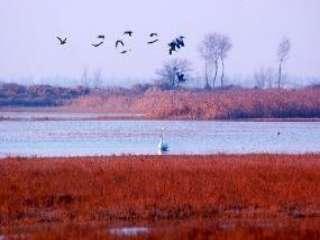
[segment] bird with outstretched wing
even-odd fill
[[[105,42],[102,41],[101,42],[94,44],[90,44],[94,47],[98,47],[100,46]]]
[[[105,35],[101,34],[96,37],[99,39],[103,39],[104,40],[105,39]]]
[[[115,47],[118,48],[120,44],[121,45],[124,47],[125,45],[123,41],[121,40],[117,40],[115,43]]]
[[[63,40],[61,37],[58,36],[56,37],[59,41],[60,45],[63,45],[67,43],[67,40],[66,36]]]
[[[157,37],[159,35],[157,33],[153,32],[152,34],[151,32],[149,36],[152,37]]]
[[[147,42],[149,45],[152,44],[157,43],[155,42],[159,42],[159,39],[157,39]]]
[[[133,31],[129,30],[130,31],[126,31],[122,34],[125,35],[129,35],[127,36],[132,37],[133,33]]]

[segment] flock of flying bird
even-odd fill
[[[169,48],[169,55],[171,55],[179,49],[183,47],[185,47],[184,39],[185,37],[184,36],[180,36],[175,39],[168,44]],[[119,48],[122,47],[123,50],[120,51],[121,54],[125,54],[132,50],[130,49],[123,49],[125,47],[125,43],[122,39],[118,39],[115,43],[115,48]],[[97,36],[98,42],[96,43],[92,43],[91,45],[96,48],[99,47],[104,44],[105,38],[106,38],[104,34],[101,34]],[[160,41],[158,37],[158,33],[153,32],[148,35],[152,39],[146,43],[149,45],[151,45],[156,43]],[[59,40],[60,45],[64,45],[67,44],[67,38],[62,38],[58,36],[57,37],[58,41]],[[124,32],[123,35],[132,38],[134,33],[134,32],[130,30]]]
[[[169,48],[168,53],[169,51],[169,55],[172,55],[174,51],[175,52],[179,50],[180,48],[185,47],[185,45],[184,41],[185,37],[181,36],[176,38],[168,44]],[[120,54],[125,54],[131,51],[131,49],[125,49],[125,42],[121,39],[119,39],[115,41],[115,48],[117,49],[121,48]],[[104,44],[104,42],[106,38],[104,34],[101,34],[97,36],[98,42],[90,44],[95,48],[99,47]],[[160,41],[158,37],[158,33],[153,32],[148,35],[152,39],[146,43],[149,45],[151,45],[156,43]],[[180,69],[175,68],[174,71],[178,82],[185,82],[185,77],[183,73],[178,70]],[[59,40],[60,45],[64,45],[67,44],[67,38],[62,38],[58,36],[57,37],[58,41]],[[123,36],[127,36],[130,38],[132,38],[134,34],[134,32],[130,30],[125,32],[124,31]]]

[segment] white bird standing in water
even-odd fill
[[[160,141],[158,146],[159,148],[159,152],[162,153],[167,152],[169,148],[168,143],[167,145],[164,141],[164,128],[162,128]]]

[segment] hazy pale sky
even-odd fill
[[[198,45],[206,33],[217,32],[227,34],[232,40],[233,46],[226,63],[226,71],[229,76],[240,74],[245,75],[252,75],[254,71],[262,67],[276,67],[276,50],[279,42],[285,36],[290,37],[292,44],[292,50],[285,69],[289,74],[297,76],[320,76],[320,0],[174,0],[125,0],[119,1],[91,0],[0,0],[0,27],[1,31],[0,46],[0,78],[13,78],[28,77],[41,78],[61,76],[79,79],[85,67],[91,72],[101,69],[105,78],[147,79],[153,76],[156,69],[160,67],[163,62],[172,58],[168,54],[167,43],[180,34],[185,34],[187,47],[174,56],[190,59],[193,63],[196,74],[201,72],[201,60],[197,51]],[[121,55],[114,49],[114,41],[122,36],[122,31],[132,29],[135,33],[134,39],[126,41],[133,51],[128,55]],[[158,32],[160,36],[160,43],[153,46],[146,46],[149,32]],[[96,41],[96,35],[104,33],[107,37],[104,45],[99,48],[93,48],[90,44]],[[56,35],[68,37],[69,41],[67,45],[62,47],[58,45]]]

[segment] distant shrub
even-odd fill
[[[13,83],[7,84],[2,84],[0,90],[0,106],[54,106],[63,105],[66,101],[83,96],[89,94],[89,89],[81,87],[73,88],[69,88],[55,87],[48,85],[33,85],[29,87],[24,86]]]

